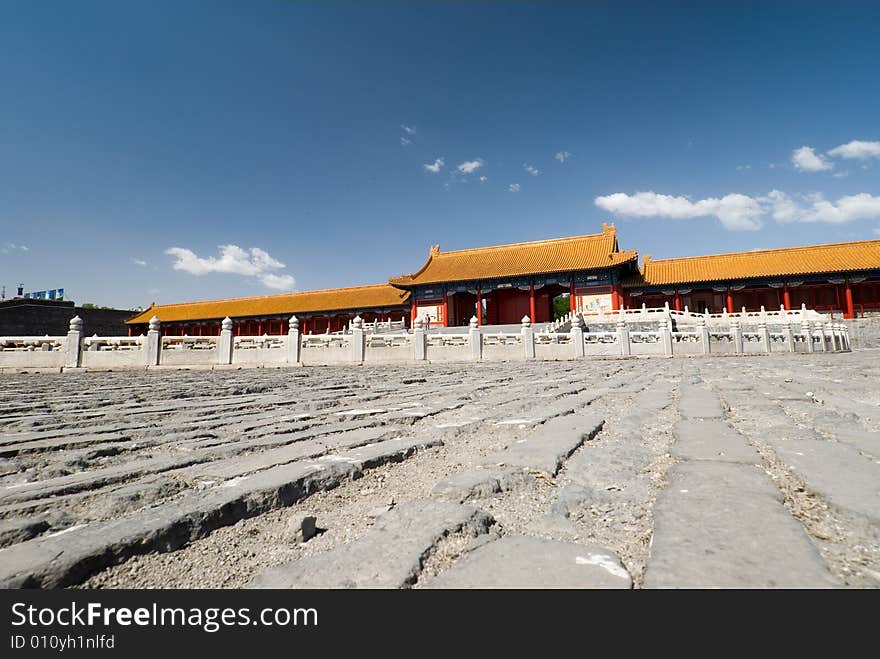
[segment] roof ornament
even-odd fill
[[[430,255],[438,255],[440,252],[440,244],[436,244],[431,246],[430,251]]]

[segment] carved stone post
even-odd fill
[[[527,315],[522,318],[521,322],[522,326],[521,331],[522,341],[525,359],[535,359],[535,345],[534,332],[531,326],[531,320]]]
[[[732,318],[731,321],[730,326],[733,339],[734,354],[743,354],[743,336],[741,324],[738,318]]]
[[[65,368],[80,368],[82,361],[82,330],[83,324],[82,320],[79,316],[75,316],[70,322],[65,347]]]
[[[672,356],[673,352],[673,348],[671,328],[671,323],[668,318],[660,322],[659,327],[659,331],[660,341],[663,347],[663,354],[667,356]]]
[[[365,340],[364,321],[360,316],[356,316],[352,321],[351,348],[351,358],[353,362],[360,363],[364,362],[365,352]]]
[[[631,353],[630,336],[624,315],[621,313],[617,322],[617,339],[619,344],[620,354],[622,356],[629,356]]]
[[[785,335],[785,339],[789,352],[795,352],[794,331],[792,324],[790,322],[786,322],[783,326],[784,333]]]
[[[701,316],[698,319],[698,331],[700,336],[701,350],[702,354],[708,354],[711,352],[710,343],[710,334],[705,317]]]
[[[808,353],[814,353],[814,348],[812,335],[809,321],[804,319],[802,322],[802,330],[805,337],[806,349]]]
[[[819,338],[819,351],[823,352],[827,350],[825,331],[822,321],[815,323],[815,327]]]
[[[760,340],[763,352],[769,354],[771,351],[771,339],[765,316],[762,314],[759,320],[758,328],[759,340]]]
[[[833,352],[837,352],[840,350],[839,343],[839,339],[837,327],[836,323],[829,323],[828,328],[829,336],[830,334],[831,349]]]
[[[583,314],[579,310],[572,319],[572,324],[570,332],[572,347],[573,345],[573,357],[577,359],[585,357],[584,329],[585,325]]]
[[[225,317],[221,323],[221,330],[218,341],[218,364],[223,365],[228,365],[232,364],[234,338],[232,332],[233,323],[229,317]]]
[[[472,358],[477,361],[482,359],[482,333],[478,325],[478,319],[473,315],[469,322],[469,341],[471,349]]]
[[[423,361],[427,359],[427,337],[424,324],[422,317],[418,317],[415,323],[415,327],[413,331],[413,339],[414,359],[418,361]]]
[[[301,349],[302,345],[298,318],[294,315],[289,320],[289,324],[287,348],[287,362],[293,364],[298,364],[301,360]]]
[[[157,316],[153,316],[149,322],[149,329],[146,338],[146,366],[157,366],[160,362],[161,354],[161,343],[160,322]]]

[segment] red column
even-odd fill
[[[845,283],[845,299],[846,303],[845,318],[848,319],[855,319],[854,308],[851,284],[848,278]]]
[[[482,299],[481,290],[477,288],[477,295],[476,314],[479,326],[483,326],[482,307]]]
[[[613,285],[611,292],[611,304],[612,310],[620,310],[620,303],[618,290],[616,285]]]
[[[791,304],[790,293],[787,283],[783,287],[783,303],[785,310],[791,310]]]
[[[576,304],[575,287],[573,281],[570,284],[570,311],[575,313],[576,308]]]
[[[535,294],[534,285],[532,284],[529,289],[529,299],[530,319],[532,323],[536,323],[536,311]]]
[[[677,311],[682,311],[681,298],[678,292],[676,292],[674,296],[674,309]]]
[[[732,292],[728,289],[726,293],[726,308],[728,313],[733,313],[734,309],[733,308],[733,297]]]
[[[417,310],[417,306],[416,301],[413,296],[411,299],[411,327],[414,327],[417,316],[418,311]]]
[[[443,300],[443,311],[444,315],[443,322],[443,326],[448,327],[449,325],[449,320],[448,297],[448,293],[444,291]]]

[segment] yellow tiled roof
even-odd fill
[[[691,257],[651,260],[649,255],[644,256],[641,274],[624,282],[624,287],[632,287],[686,283],[739,280],[751,278],[793,276],[880,269],[880,240],[862,241]]]
[[[250,317],[328,311],[357,310],[405,305],[410,294],[386,284],[368,286],[322,290],[294,293],[152,306],[126,322],[130,324],[146,324],[155,314],[161,322],[172,322],[244,317]]]
[[[439,246],[434,246],[425,265],[417,273],[389,279],[390,284],[403,287],[442,282],[486,279],[599,268],[617,265],[637,259],[637,251],[619,251],[614,225],[603,225],[603,232],[598,234],[444,252],[440,252]]]

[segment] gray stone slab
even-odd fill
[[[861,452],[880,461],[880,432],[871,432],[866,430],[838,428],[834,430],[833,435],[834,439],[849,445]]]
[[[362,469],[366,469],[383,464],[402,461],[419,451],[427,448],[443,446],[443,442],[440,438],[424,436],[422,437],[406,437],[390,439],[336,454],[330,454],[317,459],[320,464],[326,461],[346,461],[357,465]]]
[[[204,453],[199,454],[194,453],[176,458],[161,457],[135,460],[110,467],[96,469],[54,478],[17,485],[9,485],[0,489],[0,504],[7,504],[73,493],[86,490],[95,489],[148,474],[159,473],[187,466],[208,459]]]
[[[241,519],[296,502],[311,492],[332,487],[357,473],[356,467],[346,463],[319,465],[312,463],[294,463],[235,480],[202,493],[192,493],[170,502],[121,519],[72,527],[67,530],[14,545],[0,551],[0,588],[38,587],[55,588],[79,583],[94,572],[121,561],[131,555],[153,550],[171,551],[205,535],[216,528],[234,523]]]
[[[819,494],[832,504],[875,520],[880,520],[880,465],[877,461],[862,455],[847,444],[820,440],[803,440],[785,441],[770,437],[765,440],[772,446],[779,456],[804,482],[807,488]]]
[[[532,479],[527,474],[516,468],[486,468],[478,467],[473,469],[460,472],[438,482],[432,490],[432,496],[440,499],[462,503],[469,500],[488,497],[494,494],[513,489],[522,485]]]
[[[824,588],[838,585],[799,522],[792,517],[782,504],[782,498],[767,475],[755,467],[741,464],[700,461],[674,465],[669,472],[670,483],[654,508],[654,531],[645,579],[646,588]]]
[[[507,466],[543,472],[554,476],[566,458],[585,442],[595,436],[602,428],[604,420],[598,413],[568,415],[551,420],[539,427],[529,438],[517,441],[502,451],[491,454],[484,461],[485,466]]]
[[[482,545],[457,561],[454,565],[426,584],[430,588],[475,588],[490,589],[513,588],[533,589],[578,588],[587,589],[632,588],[632,578],[614,553],[600,547],[525,536],[506,536],[498,540]]]
[[[354,447],[372,442],[393,433],[386,428],[369,428],[362,430],[319,437],[311,440],[303,440],[281,447],[189,467],[176,473],[188,479],[223,480],[251,473],[278,465],[320,456],[333,449]]]
[[[20,542],[28,540],[49,529],[50,524],[46,519],[39,518],[37,519],[20,519],[0,520],[0,547],[5,547]]]
[[[142,425],[117,424],[102,426],[89,422],[88,433],[84,433],[82,429],[74,427],[70,424],[54,429],[43,429],[36,431],[26,431],[14,433],[0,433],[0,445],[16,444],[38,440],[78,438],[84,434],[94,435],[111,433],[117,435],[129,435],[132,430],[146,428]]]
[[[418,579],[424,561],[440,540],[448,534],[463,532],[475,535],[486,533],[494,521],[491,516],[470,506],[432,500],[414,500],[400,505],[379,517],[374,528],[361,539],[325,552],[270,569],[257,577],[249,585],[253,588],[399,588],[411,585]]]
[[[130,440],[130,436],[111,433],[104,434],[80,434],[72,436],[65,436],[48,439],[42,439],[10,444],[0,447],[0,457],[10,457],[22,454],[27,454],[71,448],[96,444],[116,442],[126,442]]]
[[[203,492],[194,492],[169,502],[121,519],[75,527],[57,534],[41,537],[0,550],[0,588],[42,587],[46,588],[61,587],[78,583],[100,569],[119,562],[131,555],[151,551],[170,551],[185,545],[215,529],[276,508],[290,505],[315,492],[336,487],[342,480],[359,477],[363,468],[401,460],[423,447],[437,445],[440,440],[420,439],[382,441],[364,454],[350,453],[283,465],[231,480]]]
[[[748,444],[745,438],[723,421],[715,419],[686,419],[679,422],[675,428],[676,441],[672,448],[672,455],[687,460],[712,460],[726,462],[737,462],[749,464],[761,463],[761,458],[756,449]]]
[[[707,388],[690,384],[683,384],[681,388],[681,398],[679,402],[679,410],[682,417],[687,418],[723,418],[723,409],[718,398],[712,391]]]

